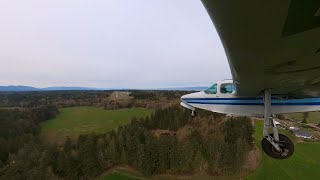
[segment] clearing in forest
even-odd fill
[[[93,132],[98,134],[99,133],[104,133],[113,129],[117,128],[118,126],[128,124],[133,117],[139,118],[145,117],[151,114],[152,110],[143,108],[138,108],[115,110],[106,110],[98,108],[92,107],[72,107],[68,108],[62,108],[59,110],[60,112],[56,118],[46,121],[41,124],[41,130],[42,136],[51,141],[57,142],[58,141],[63,141],[67,136],[71,138],[75,138],[79,135],[84,134],[88,134]]]

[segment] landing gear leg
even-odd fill
[[[292,141],[289,138],[282,134],[279,134],[278,131],[276,124],[271,114],[271,94],[270,89],[266,89],[264,92],[264,97],[263,95],[264,103],[264,122],[263,135],[264,137],[261,144],[263,149],[266,154],[273,158],[280,159],[285,159],[289,157],[293,154],[294,150],[294,145]],[[269,132],[270,129],[272,129],[272,133],[270,135]]]
[[[196,115],[195,107],[192,106],[184,102],[181,102],[180,105],[186,108],[191,110],[191,117],[195,117]]]
[[[191,115],[191,117],[195,117],[196,115],[196,111],[192,110]]]

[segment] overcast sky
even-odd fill
[[[30,0],[26,1],[10,0],[0,0],[0,85],[28,85],[37,87],[58,86],[75,86],[109,88],[152,88],[209,85],[218,80],[231,78],[229,67],[221,42],[211,21],[201,2],[197,0],[87,0]]]

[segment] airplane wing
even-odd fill
[[[270,0],[266,1],[258,0],[202,0],[205,7],[214,24],[223,44],[227,56],[234,81],[236,85],[237,93],[244,96],[254,96],[258,94],[266,88],[272,88],[272,94],[278,94],[289,95],[299,97],[305,97],[320,96],[320,0]]]

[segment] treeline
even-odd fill
[[[18,152],[18,151],[24,144],[34,140],[40,132],[39,123],[46,120],[53,118],[58,114],[58,108],[54,106],[42,106],[42,107],[22,109],[0,109],[0,167],[4,166],[7,162],[9,154],[13,154]]]
[[[106,109],[116,109],[123,108],[142,107],[156,109],[170,106],[174,104],[177,104],[180,98],[183,94],[187,94],[189,92],[175,91],[143,91],[133,90],[130,95],[130,96],[134,98],[129,98],[125,100],[114,100],[109,98],[109,97],[113,91],[61,91],[27,92],[0,92],[0,107],[17,107],[21,108],[53,105],[61,108],[65,107],[84,106],[89,106],[102,107]]]
[[[106,99],[113,91],[45,91],[43,92],[0,92],[0,107],[33,107],[53,105],[59,107],[85,106],[92,106],[103,107],[105,103]]]
[[[173,91],[163,91],[143,90],[134,90],[130,91],[130,95],[131,96],[126,99],[116,99],[110,98],[104,101],[104,108],[110,110],[125,108],[140,107],[152,109],[160,109],[173,106],[174,105],[176,105],[180,103],[180,97],[185,94],[189,93],[191,92]]]
[[[133,97],[133,107],[141,107],[154,109],[158,109],[167,108],[172,106],[177,105],[180,103],[180,98],[182,95],[190,93],[191,92],[177,91],[131,91],[133,92],[129,95]]]
[[[157,100],[164,99],[171,100],[180,99],[181,96],[185,94],[192,93],[189,91],[173,91],[155,90],[139,90],[141,91],[134,90],[136,91],[132,91],[132,92],[130,95],[134,97],[137,100]]]
[[[144,126],[148,129],[165,129],[175,131],[179,128],[182,127],[188,123],[190,119],[190,112],[186,110],[173,106],[175,107],[164,108],[166,109],[160,109],[156,111],[152,114],[150,118],[148,117],[147,117],[143,120],[142,121]]]
[[[240,171],[244,163],[249,151],[253,148],[253,127],[250,120],[244,117],[240,117],[227,119],[225,116],[214,113],[199,112],[199,116],[194,119],[190,119],[190,112],[180,107],[173,107],[160,110],[158,110],[150,117],[138,120],[133,118],[130,124],[120,127],[117,130],[98,135],[94,134],[88,135],[81,135],[75,142],[68,138],[63,146],[59,146],[56,144],[44,144],[40,141],[35,141],[25,144],[17,153],[10,155],[7,165],[0,171],[2,178],[29,179],[44,179],[53,178],[76,179],[86,179],[94,177],[111,168],[120,165],[128,165],[138,170],[146,176],[165,173],[178,174],[190,174],[202,172],[207,174],[224,175]],[[155,133],[160,130],[175,133],[161,133],[158,137]]]

